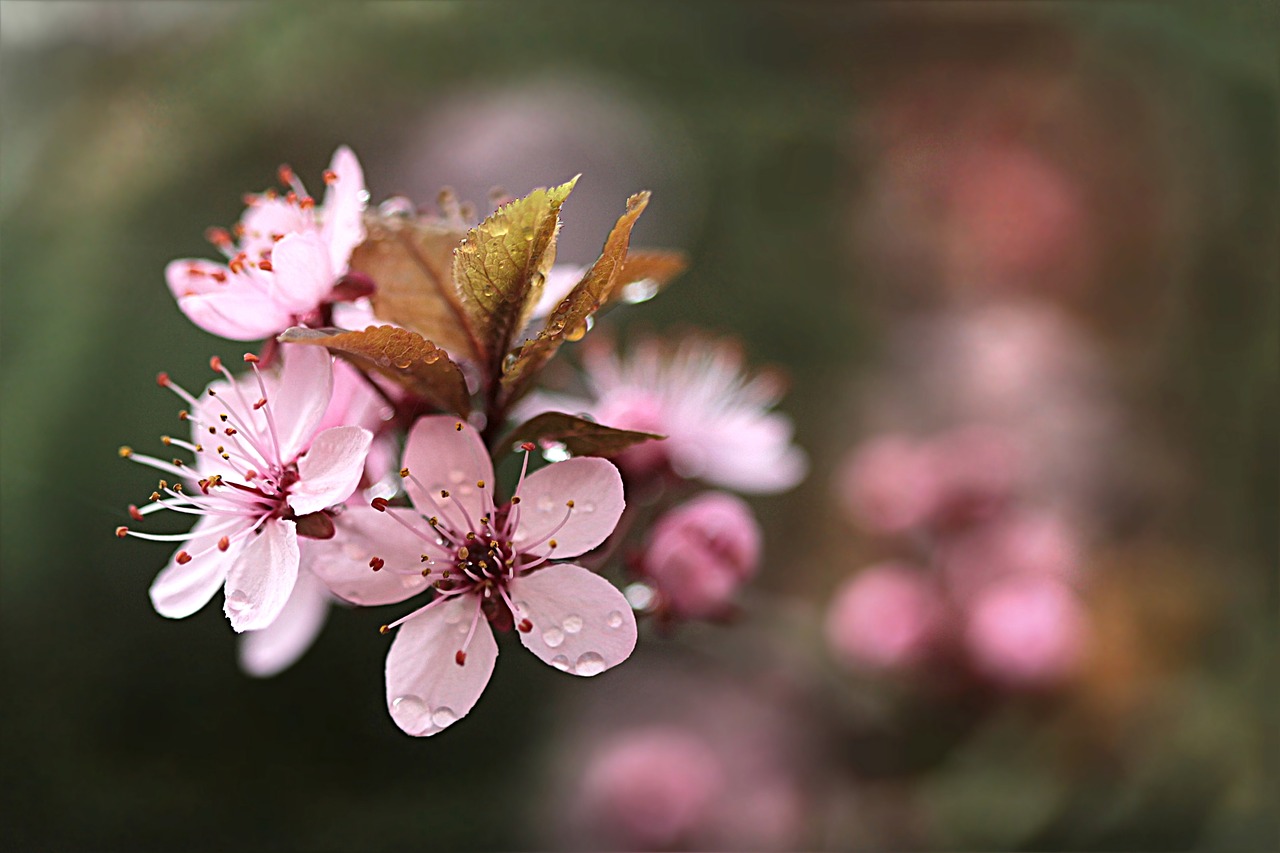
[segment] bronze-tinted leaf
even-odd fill
[[[455,215],[446,219],[416,218],[401,216],[367,216],[365,222],[368,238],[352,252],[350,271],[370,278],[376,288],[371,298],[376,315],[380,318],[415,331],[434,342],[456,358],[478,360],[480,352],[476,337],[452,280],[453,252],[465,234],[465,228]]]
[[[549,189],[540,189],[497,210],[467,234],[454,253],[452,267],[453,279],[470,327],[474,333],[481,362],[494,369],[512,343],[512,338],[522,328],[541,293],[546,274],[554,260],[560,208],[576,183],[577,177],[563,185]]]
[[[514,430],[502,446],[511,446],[520,442],[560,442],[575,456],[592,456],[611,457],[634,445],[652,440],[662,440],[664,436],[642,432],[611,428],[586,419],[563,413],[549,412],[534,417]]]
[[[462,372],[446,352],[413,331],[391,326],[372,326],[363,331],[317,330],[295,327],[287,330],[278,337],[282,343],[321,345],[366,371],[375,371],[394,380],[413,393],[430,401],[446,411],[464,416],[470,412],[470,399]]]
[[[617,285],[627,254],[631,232],[636,221],[647,205],[650,194],[644,191],[628,198],[627,209],[610,232],[601,255],[587,271],[581,280],[549,315],[544,328],[535,339],[525,342],[504,372],[502,379],[508,403],[522,395],[543,365],[551,358],[565,340],[577,340],[585,334],[589,318],[609,299]]]

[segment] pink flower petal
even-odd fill
[[[289,325],[290,316],[275,300],[267,288],[248,276],[230,274],[226,267],[203,260],[184,259],[171,262],[166,268],[167,283],[184,314],[199,327],[213,334],[234,340],[259,340],[274,335]]]
[[[308,233],[300,234],[294,233],[285,237],[275,244],[271,256],[275,287],[281,303],[294,313],[305,314],[314,310],[333,287],[334,279],[327,248],[318,235]]]
[[[226,582],[226,598],[224,610],[236,632],[261,629],[270,625],[282,611],[291,594],[297,578],[299,565],[299,551],[295,522],[283,520],[272,520],[265,523],[256,534],[252,534],[230,569]]]
[[[154,580],[149,592],[153,606],[159,614],[168,618],[184,618],[195,613],[207,603],[224,583],[233,560],[239,552],[239,547],[234,547],[225,552],[216,549],[217,541],[229,531],[219,530],[209,534],[198,534],[181,548]],[[226,519],[206,517],[197,524],[195,530],[222,527]],[[197,555],[184,564],[177,563],[177,554],[184,552]]]
[[[472,523],[479,525],[479,518],[491,509],[494,481],[493,470],[489,455],[478,433],[470,425],[462,424],[453,416],[430,416],[419,419],[412,429],[406,443],[404,461],[413,476],[405,482],[407,491],[416,508],[425,515],[447,518],[449,525],[459,530],[470,530],[471,526],[463,521],[458,505],[464,508]],[[448,500],[441,497],[441,491],[450,492]],[[485,484],[484,491],[477,487],[478,481]],[[489,495],[489,501],[484,500],[485,490]]]
[[[335,521],[337,532],[332,540],[308,543],[307,554],[308,567],[339,597],[356,604],[366,606],[389,604],[405,600],[423,591],[430,582],[419,573],[421,551],[429,547],[424,541],[395,520],[396,514],[421,528],[422,524],[416,512],[406,509],[388,508],[385,513],[363,506],[349,506]],[[375,556],[384,561],[380,571],[373,571],[370,562]]]
[[[292,487],[288,500],[290,506],[298,515],[305,515],[343,502],[355,491],[364,469],[365,458],[372,440],[372,433],[360,427],[343,426],[329,429],[317,435],[306,454],[298,460],[299,481]]]
[[[331,267],[336,274],[346,271],[352,250],[364,240],[365,234],[362,215],[368,197],[362,169],[356,156],[348,146],[341,146],[335,151],[329,167],[335,178],[326,191],[324,200],[322,233],[329,248]]]
[[[264,678],[273,676],[288,668],[308,650],[318,635],[326,620],[331,599],[323,583],[309,572],[302,572],[286,605],[274,622],[267,628],[241,634],[239,646],[239,662],[242,669],[250,675]]]
[[[541,660],[563,671],[582,676],[596,675],[626,660],[636,645],[637,631],[634,615],[624,595],[604,578],[576,565],[556,564],[515,579],[508,586],[517,611],[515,619],[528,618],[533,626],[530,632],[517,632],[522,643]]]
[[[580,457],[549,465],[528,476],[520,488],[519,523],[514,539],[517,548],[539,555],[553,553],[557,557],[572,557],[586,552],[602,543],[614,530],[625,506],[621,476],[615,466],[606,460],[592,457]],[[553,550],[549,544],[548,537],[558,544]],[[524,548],[521,543],[539,543]],[[566,506],[569,501],[573,502],[573,508]]]
[[[241,248],[255,258],[259,252],[270,250],[278,239],[288,234],[306,232],[311,226],[311,217],[296,204],[288,202],[285,198],[258,196],[242,215],[243,236],[240,241]]]
[[[292,344],[282,346],[284,366],[270,399],[270,405],[280,441],[282,461],[290,462],[308,447],[327,408],[332,391],[331,356],[321,347]]]
[[[498,655],[498,648],[490,627],[481,620],[467,649],[464,666],[456,662],[477,607],[475,596],[462,595],[407,621],[398,630],[386,660],[386,693],[389,711],[396,724],[409,735],[426,736],[437,733],[466,715],[474,707],[490,678]]]

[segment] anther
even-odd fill
[[[455,425],[455,430],[458,431],[462,431],[463,429],[463,424],[460,422],[456,422]]]
[[[178,414],[178,418],[183,421],[187,421],[190,417],[190,413],[186,410],[180,410]]]
[[[332,170],[325,170],[323,174],[323,179],[326,184],[334,184],[338,179],[337,174]]]
[[[527,441],[520,444],[520,449],[526,452],[531,452],[536,449],[536,445],[532,442]]]
[[[161,387],[169,387],[171,380],[169,376],[166,372],[159,372],[156,378],[157,384]]]
[[[372,500],[370,505],[374,509],[380,512],[385,512],[389,503],[385,498],[377,497]]]
[[[278,167],[277,176],[280,183],[284,186],[292,186],[296,176],[291,168],[285,163]]]
[[[214,245],[220,248],[231,245],[232,241],[229,233],[226,229],[218,227],[211,227],[205,230],[205,238]]]
[[[128,446],[121,446],[118,450],[118,454],[120,458],[128,458],[132,456],[133,452],[132,448]]]
[[[161,437],[161,443],[167,446],[172,444],[172,437],[165,435]]]
[[[246,363],[255,364],[259,362],[260,360],[258,356],[252,353],[245,353],[243,356],[243,361]]]
[[[116,528],[115,535],[119,538],[125,538],[128,533],[128,528],[125,526],[119,526]]]
[[[450,497],[450,493],[446,490],[441,490],[440,494],[442,499],[446,499]]]
[[[192,560],[192,556],[187,551],[183,550],[177,553],[175,557],[176,564],[184,565]]]
[[[370,568],[375,572],[380,570],[385,566],[385,561],[379,557],[375,556],[370,559],[369,564]]]
[[[220,538],[217,544],[219,551],[225,552],[229,549],[230,543],[229,537],[225,536]]]
[[[485,488],[485,482],[482,480],[478,480],[476,484],[478,489],[479,488],[481,489]]]
[[[465,665],[467,654],[462,650],[458,650],[455,655],[455,661],[458,666],[463,666]]]
[[[261,259],[258,263],[258,268],[263,271],[273,271],[272,265],[270,261],[266,259]]]
[[[566,507],[571,509],[574,508],[575,504],[573,500],[569,500],[565,503]]]
[[[469,556],[469,550],[466,546],[462,546],[458,551],[458,558],[461,560],[467,560]]]
[[[518,623],[517,628],[520,631],[524,633],[528,633],[532,630],[533,626],[530,620],[525,618]]]
[[[379,627],[379,633],[384,635],[390,632],[390,625],[384,624]]]
[[[136,505],[130,504],[128,510],[130,517],[136,521],[142,521],[144,517]]]
[[[210,358],[209,365],[214,372],[221,372],[223,368],[221,358],[215,355]]]
[[[264,396],[254,403],[252,407],[255,411],[260,409],[267,404],[267,400]]]
[[[519,504],[521,502],[521,498],[518,496],[512,496],[510,503],[513,505]]]
[[[410,475],[410,471],[408,467],[402,467],[399,471],[399,475],[403,478],[408,478]]]
[[[553,539],[548,542],[549,549],[554,549],[559,546],[556,540]]]
[[[154,490],[149,496],[149,500],[154,501],[159,501],[162,497],[160,493]]]

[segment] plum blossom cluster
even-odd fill
[[[216,597],[240,641],[240,663],[251,675],[268,676],[287,668],[313,644],[332,606],[399,607],[381,629],[392,638],[386,661],[386,705],[395,724],[413,736],[436,734],[472,711],[494,671],[503,635],[512,635],[535,656],[564,673],[593,677],[627,660],[638,641],[637,616],[716,619],[729,613],[735,590],[758,569],[760,531],[748,505],[728,491],[698,491],[703,483],[744,492],[777,491],[798,483],[806,465],[785,417],[773,410],[782,389],[768,374],[752,375],[735,345],[700,336],[669,346],[643,342],[629,358],[588,341],[582,362],[582,396],[541,387],[543,367],[613,308],[655,296],[685,265],[677,252],[632,250],[630,234],[649,194],[632,195],[595,262],[582,268],[554,264],[560,212],[577,179],[506,202],[482,219],[444,191],[434,212],[397,198],[371,207],[359,160],[343,146],[323,174],[324,197],[317,200],[290,167],[279,168],[279,188],[245,196],[246,210],[234,227],[210,229],[207,236],[223,260],[174,260],[165,275],[179,308],[197,327],[232,341],[261,342],[231,364],[214,355],[208,385],[191,387],[161,372],[157,384],[180,399],[181,435],[162,437],[162,455],[121,448],[121,456],[154,469],[162,479],[116,535],[170,543],[176,549],[149,589],[156,612],[171,619],[192,616]],[[152,526],[160,516],[191,516],[189,529],[172,533]]]
[[[1056,684],[1072,674],[1082,657],[1087,640],[1087,622],[1076,589],[1082,570],[1082,544],[1077,530],[1059,513],[1038,507],[1019,493],[1024,468],[1018,444],[1005,432],[981,425],[957,428],[923,440],[897,434],[877,436],[853,449],[839,473],[836,484],[841,501],[854,523],[889,546],[891,556],[858,572],[839,587],[828,611],[826,631],[834,655],[852,665],[881,670],[959,669],[1006,688],[1036,688]]]

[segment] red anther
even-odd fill
[[[399,475],[403,478],[408,478],[410,475],[410,470],[408,467],[404,467],[399,470]]]
[[[463,429],[463,424],[460,422],[456,422],[455,425],[455,430],[458,431],[462,431]]]
[[[297,193],[291,190],[285,196],[287,202],[291,204],[297,204],[298,201],[298,197]]]
[[[130,504],[128,508],[128,511],[131,517],[136,521],[142,521],[144,517],[136,505]]]
[[[247,193],[242,196],[242,202],[247,206],[253,206],[258,203],[260,196],[252,193]]]
[[[536,449],[536,445],[532,442],[526,441],[520,445],[521,450],[527,452],[531,452]]]
[[[178,414],[179,420],[185,421],[190,418],[190,413],[186,410],[180,410]]]
[[[338,179],[337,173],[332,170],[325,170],[323,174],[323,179],[326,184],[334,184]]]
[[[161,387],[168,387],[171,383],[170,376],[165,372],[158,373],[156,378],[157,384]]]
[[[314,208],[315,204],[315,200],[309,196],[304,196],[299,201],[299,207],[304,210]]]
[[[225,283],[227,279],[227,274],[220,270],[216,270],[210,274],[215,281],[219,283]]]
[[[176,564],[184,565],[192,560],[192,556],[187,551],[183,550],[177,553],[175,557]]]
[[[238,222],[233,226],[232,231],[237,238],[242,238],[246,232],[246,228],[243,223]]]
[[[458,666],[462,666],[465,665],[467,654],[462,650],[458,650],[455,655],[455,661]]]
[[[252,407],[255,411],[260,409],[267,404],[267,400],[264,396],[254,403]]]
[[[278,169],[277,175],[280,183],[285,186],[291,186],[295,179],[295,175],[290,166],[286,164],[282,164]]]
[[[385,561],[379,557],[375,556],[370,559],[369,564],[370,568],[375,572],[380,570],[385,566]]]
[[[211,369],[215,372],[222,372],[223,368],[223,364],[220,358],[215,355],[210,358],[209,364]]]
[[[384,624],[379,627],[379,633],[385,635],[391,630],[389,625]]]
[[[258,262],[258,266],[260,270],[267,271],[273,271],[273,267],[270,261],[266,259],[263,259]]]
[[[245,353],[243,356],[243,361],[246,363],[255,364],[259,362],[260,360],[258,356],[252,353]]]
[[[230,543],[229,537],[223,536],[218,540],[217,546],[220,551],[225,552],[229,549]]]
[[[205,230],[205,237],[209,242],[218,247],[223,247],[232,245],[232,241],[230,233],[224,228],[218,227],[211,227]]]
[[[251,469],[246,471],[244,478],[247,481],[252,481],[258,477],[258,473],[254,470]]]
[[[228,436],[234,436],[239,432],[235,428],[227,427],[223,432]]]
[[[518,623],[517,628],[520,632],[528,633],[532,630],[533,626],[530,620],[525,618]]]
[[[274,188],[270,188],[264,192],[263,196],[270,200],[275,200],[278,196],[278,192]]]
[[[371,507],[380,512],[385,512],[389,502],[384,498],[378,497],[371,500]]]
[[[117,526],[115,533],[118,538],[125,538],[128,533],[128,528],[125,526]]]

